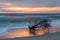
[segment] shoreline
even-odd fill
[[[17,38],[13,38],[1,39],[0,40],[60,40],[60,32],[56,32],[58,33],[47,34],[42,36],[33,36],[27,37]]]

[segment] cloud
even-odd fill
[[[0,3],[0,5],[13,5],[10,3]]]
[[[43,6],[47,7],[51,7],[60,6],[60,0],[0,0],[0,2],[8,2],[18,6],[22,6],[33,7],[43,7],[41,6],[45,7]]]
[[[6,12],[10,13],[8,12],[17,13],[55,13],[60,12],[60,7],[43,7],[33,8],[29,8],[17,7],[9,7],[7,8],[1,8],[4,9],[0,12]]]
[[[10,12],[15,13],[15,12],[22,13],[44,13],[48,12],[46,13],[51,12],[59,12],[60,10],[59,11],[60,7],[60,0],[0,0],[0,8],[1,8],[0,12],[7,12],[12,13]],[[56,9],[55,10],[55,8],[56,8]],[[25,9],[26,9],[26,10],[25,11]],[[53,9],[54,9],[54,10],[53,11]]]

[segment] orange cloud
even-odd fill
[[[45,7],[33,8],[28,8],[16,7],[10,7],[6,8],[3,8],[4,10],[13,11],[15,12],[7,12],[10,13],[54,13],[57,12],[55,13],[59,12],[60,14],[59,10],[60,12],[60,7]]]

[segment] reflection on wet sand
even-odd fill
[[[28,28],[21,28],[23,29],[19,28],[15,28],[17,29],[12,29],[7,31],[7,35],[6,35],[1,38],[5,37],[3,38],[11,38],[20,37],[24,37],[35,36],[31,34],[30,35]],[[45,29],[37,28],[35,32],[36,32],[36,35],[43,35],[47,33],[48,32],[47,29]],[[52,28],[51,27],[49,31],[51,32],[49,33],[54,33],[59,31],[60,27],[53,27]]]
[[[16,29],[10,30],[8,31],[8,35],[5,37],[10,38],[21,37],[25,37],[32,36],[34,35],[30,34],[28,29],[27,28],[25,29]],[[44,33],[44,30],[42,29],[36,29],[39,31],[36,31],[36,35],[44,35],[45,33],[46,31],[47,33],[46,29]]]

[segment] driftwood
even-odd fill
[[[34,25],[33,26],[29,26],[29,30],[30,34],[36,35],[35,34],[35,33],[36,30],[34,29],[38,28],[43,27],[41,28],[46,29],[47,27],[48,31],[49,34],[49,28],[51,27],[50,22],[48,19],[43,19],[39,20],[36,20]],[[39,25],[39,26],[38,27],[38,25]]]

